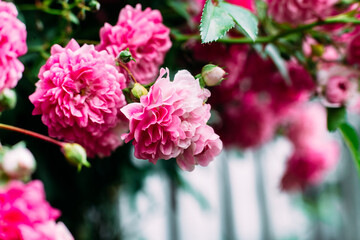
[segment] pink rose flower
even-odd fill
[[[126,77],[118,71],[114,63],[114,58],[105,51],[98,52],[92,45],[85,45],[80,47],[76,41],[72,39],[65,48],[55,44],[51,49],[51,56],[47,61],[45,65],[41,67],[39,75],[40,80],[36,83],[37,89],[29,98],[34,105],[33,115],[42,114],[42,122],[48,126],[49,135],[66,141],[79,143],[86,149],[88,156],[93,157],[95,154],[101,157],[110,155],[111,151],[120,146],[122,142],[118,133],[122,131],[123,121],[124,117],[119,109],[126,104],[125,98],[121,90],[125,88]]]
[[[336,163],[338,159],[339,153],[339,147],[337,142],[329,141],[330,142],[321,143],[313,145],[310,144],[302,147],[296,148],[293,154],[290,158],[287,163],[286,170],[282,178],[281,183],[281,188],[285,191],[289,191],[304,190],[305,186],[311,185],[318,184],[321,180],[326,171],[333,167]]]
[[[310,21],[329,16],[333,13],[333,8],[334,4],[338,2],[338,0],[267,0],[268,4],[268,12],[274,19],[276,21],[280,23],[289,23],[295,25],[304,23]]]
[[[18,13],[13,3],[3,2],[0,0],[0,92],[7,88],[12,88],[16,86],[18,81],[21,79],[24,68],[23,64],[18,60],[18,57],[23,55],[27,52],[26,37],[27,34],[25,25],[17,18]]]
[[[43,185],[38,179],[25,184],[19,181],[11,181],[4,187],[0,187],[0,239],[17,240],[40,239],[38,238],[32,238],[24,232],[37,232],[38,235],[45,230],[40,230],[40,226],[51,225],[60,215],[60,211],[51,207],[45,198],[45,194]],[[64,226],[59,225],[60,226],[52,228],[57,230],[52,233],[54,234],[58,230],[60,235],[64,230]],[[52,236],[49,235],[49,238],[39,238],[41,239],[58,240],[54,235]],[[51,229],[47,229],[48,232]]]
[[[285,135],[287,136],[294,146],[294,151],[287,163],[286,170],[281,181],[281,188],[286,191],[303,190],[307,185],[315,184],[319,182],[326,171],[335,165],[339,156],[339,147],[337,143],[329,138],[327,128],[327,116],[325,108],[319,103],[309,103],[300,105],[291,111],[284,122]]]
[[[179,165],[182,169],[190,171],[198,164],[205,167],[215,156],[219,154],[222,148],[222,143],[211,127],[207,126],[206,123],[210,117],[210,105],[204,103],[210,95],[209,91],[200,87],[199,82],[188,72],[184,70],[178,72],[174,77],[174,81],[170,82],[168,70],[161,69],[159,78],[151,88],[148,94],[141,97],[139,103],[131,103],[121,109],[124,114],[130,121],[130,133],[122,135],[126,142],[133,140],[133,144],[135,148],[135,157],[142,159],[147,159],[154,164],[160,159],[165,159],[176,158]]]
[[[357,82],[360,75],[358,71],[345,66],[333,64],[323,67],[322,69],[321,64],[317,76],[319,84],[319,93],[324,96],[327,105],[337,107],[345,104],[351,100],[351,98],[357,94]]]
[[[322,139],[324,139],[327,134],[327,114],[325,108],[321,104],[315,103],[317,104],[306,104],[300,105],[292,109],[291,110],[284,121],[285,125],[285,134],[289,139],[296,147],[309,145],[319,141]]]
[[[224,110],[221,114],[222,120],[221,125],[218,131],[225,145],[230,146],[236,146],[244,149],[257,147],[271,139],[274,135],[277,119],[269,107],[269,102],[262,100],[258,94],[252,93],[248,93],[243,97],[232,101],[224,106]]]
[[[162,18],[161,13],[157,10],[153,10],[146,8],[143,12],[141,9],[141,5],[137,4],[135,9],[128,5],[120,12],[117,24],[114,27],[107,23],[100,30],[100,44],[95,48],[98,50],[105,50],[115,57],[117,57],[120,52],[128,47],[136,62],[131,61],[127,65],[132,72],[138,82],[142,84],[147,84],[152,82],[155,80],[159,70],[160,65],[163,63],[165,55],[172,45],[169,35],[171,30],[162,24]]]
[[[30,151],[26,147],[19,145],[7,151],[5,151],[2,157],[2,161],[0,161],[0,168],[9,178],[16,179],[22,179],[30,177],[34,171],[36,166],[36,162],[34,157]]]

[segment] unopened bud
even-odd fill
[[[8,89],[4,89],[0,95],[0,111],[2,111],[8,109],[12,109],[16,106],[17,98],[16,93],[14,90]]]
[[[36,162],[34,157],[31,152],[27,149],[22,142],[17,144],[12,148],[8,150],[5,150],[1,163],[1,167],[3,171],[9,178],[18,179],[24,179],[29,178],[34,171],[36,167]]]
[[[133,95],[137,98],[139,98],[144,95],[147,95],[148,93],[147,89],[145,87],[138,83],[135,83],[134,86],[131,91]]]
[[[91,11],[98,11],[100,8],[100,4],[99,2],[95,0],[92,0],[90,1],[88,6],[90,7]]]
[[[323,45],[319,44],[313,44],[312,46],[311,44],[312,55],[314,56],[321,57],[325,51],[325,49]]]
[[[211,64],[206,64],[202,69],[201,75],[204,81],[207,86],[214,86],[218,84],[223,80],[224,80],[224,76],[226,75],[226,72],[221,68],[215,65]]]
[[[68,161],[70,163],[78,167],[78,170],[81,170],[82,166],[89,167],[90,167],[90,163],[87,161],[87,157],[86,150],[80,145],[76,143],[65,143],[62,148],[62,151],[65,157]]]
[[[131,61],[132,60],[136,62],[134,58],[133,58],[131,53],[128,47],[126,50],[121,51],[119,55],[118,56],[118,60],[119,58],[122,62],[127,63]]]

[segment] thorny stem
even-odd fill
[[[271,36],[267,36],[259,37],[254,40],[246,37],[234,38],[228,38],[218,39],[217,42],[226,43],[241,43],[245,44],[268,43],[273,43],[279,39],[293,34],[305,32],[307,30],[309,30],[315,27],[325,25],[337,23],[345,23],[360,24],[360,20],[358,19],[347,17],[348,16],[338,15],[340,16],[331,17],[327,19],[323,20],[319,20],[312,23],[299,26],[296,28],[290,29]],[[200,36],[198,34],[188,35],[183,34],[172,31],[172,34],[175,40],[181,42],[191,40],[191,39],[196,40],[200,40]]]
[[[0,123],[0,129],[3,129],[12,131],[17,132],[34,137],[48,142],[52,143],[61,147],[61,148],[63,147],[65,143],[51,138],[41,134],[31,131],[20,128],[13,126],[5,124]]]
[[[119,60],[118,59],[117,64],[127,71],[127,72],[135,83],[137,83],[136,79],[135,78],[129,69]]]

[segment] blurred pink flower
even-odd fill
[[[355,97],[357,93],[357,89],[358,85],[357,82],[360,75],[358,71],[349,67],[335,64],[327,64],[324,68],[320,65],[317,75],[319,86],[318,92],[323,95],[327,105],[337,107],[345,104],[352,100],[351,98]]]
[[[253,93],[249,93],[239,99],[235,99],[224,106],[223,112],[221,112],[222,122],[218,132],[225,145],[230,146],[237,146],[244,149],[257,147],[269,140],[273,137],[276,127],[276,117],[269,107],[269,103],[265,100],[261,100],[260,95]]]
[[[318,183],[322,180],[324,173],[335,165],[338,159],[339,155],[339,147],[337,142],[330,141],[317,144],[309,144],[305,146],[296,147],[294,153],[290,158],[287,163],[286,170],[282,178],[281,183],[281,188],[285,191],[289,191],[304,190],[305,187],[309,185],[313,185]]]
[[[353,65],[357,65],[357,67],[360,67],[360,33],[359,33],[354,37],[353,37],[349,43],[346,52],[347,62]]]
[[[327,125],[327,114],[324,106],[319,103],[307,103],[298,106],[292,110],[284,121],[284,129],[285,134],[292,143],[294,147],[294,151],[287,163],[286,170],[281,181],[281,188],[286,191],[301,190],[305,188],[305,186],[315,184],[320,181],[325,171],[333,167],[337,162],[339,155],[339,145],[328,136]]]
[[[310,37],[306,37],[303,43],[303,51],[306,57],[310,57],[315,61],[321,60],[325,60],[325,62],[337,61],[340,60],[342,52],[339,48],[338,46],[330,45],[322,45],[319,43],[314,39]],[[318,50],[316,53],[316,49]]]
[[[16,146],[11,149],[6,151],[2,157],[2,161],[0,161],[0,168],[9,178],[16,179],[20,179],[29,178],[34,171],[36,166],[35,158],[29,150],[24,146],[20,145]]]
[[[172,45],[169,35],[171,30],[162,24],[162,18],[161,13],[157,10],[153,10],[146,8],[143,12],[141,9],[141,5],[137,4],[135,8],[128,5],[120,12],[117,24],[114,27],[107,23],[100,30],[100,44],[96,46],[96,50],[107,50],[113,57],[117,57],[120,52],[128,47],[136,62],[131,61],[127,65],[130,69],[138,82],[142,84],[147,84],[152,82],[155,80],[159,70],[160,65],[163,63],[165,55]]]
[[[39,75],[40,80],[36,83],[37,89],[29,98],[34,105],[33,115],[42,114],[42,122],[48,126],[49,135],[66,141],[79,143],[86,149],[88,156],[100,155],[100,157],[110,155],[111,151],[123,143],[118,132],[125,131],[117,129],[123,125],[124,117],[119,109],[127,103],[121,89],[125,88],[126,79],[124,75],[119,73],[114,63],[114,59],[105,51],[98,52],[92,45],[85,45],[80,47],[76,41],[72,39],[65,48],[55,44],[51,49],[51,56],[47,61],[45,65],[41,67]]]
[[[33,239],[35,238],[29,238],[28,234],[24,235],[23,229],[30,229],[37,232],[40,225],[49,225],[49,223],[54,222],[60,215],[60,211],[51,207],[49,203],[46,201],[44,189],[42,182],[35,180],[25,184],[19,181],[11,181],[5,186],[0,188],[0,239],[13,240],[24,240]],[[60,230],[65,226],[59,226],[59,233],[59,234],[64,230]],[[47,239],[55,240],[59,240],[53,237]],[[48,238],[40,238],[44,240]]]
[[[339,0],[280,0],[267,0],[268,6],[268,12],[274,19],[276,21],[280,23],[289,23],[295,25],[304,23],[310,21],[329,16],[333,13],[333,7]]]
[[[285,124],[285,134],[293,144],[297,147],[310,145],[323,139],[324,139],[327,133],[327,114],[325,108],[321,104],[317,103],[306,103],[298,106],[292,109],[283,121]]]
[[[18,57],[24,55],[27,51],[26,38],[27,34],[25,25],[17,18],[18,13],[13,3],[3,2],[0,0],[0,92],[7,88],[12,88],[16,86],[18,81],[21,79],[24,68],[23,64],[18,60]]]
[[[159,78],[151,88],[148,94],[141,97],[139,103],[131,103],[121,109],[124,114],[130,121],[130,133],[122,135],[126,142],[133,140],[133,144],[135,148],[135,157],[142,159],[147,159],[154,164],[160,159],[178,158],[177,162],[182,169],[190,171],[198,164],[205,166],[221,151],[222,143],[211,127],[205,126],[210,117],[210,105],[204,103],[210,95],[209,91],[200,87],[199,82],[190,73],[185,70],[180,71],[174,76],[174,81],[170,82],[168,70],[161,69]]]

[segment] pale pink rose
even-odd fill
[[[329,16],[333,13],[333,7],[339,0],[267,0],[268,6],[268,12],[274,19],[276,21],[280,23],[289,23],[294,25],[301,24],[321,18]]]
[[[142,84],[147,84],[152,82],[155,80],[159,70],[160,65],[163,63],[165,55],[170,48],[172,44],[169,37],[170,29],[163,25],[161,13],[157,10],[153,10],[146,8],[143,12],[141,9],[141,5],[137,4],[135,8],[128,5],[120,12],[117,24],[114,27],[107,23],[100,30],[100,44],[96,46],[96,50],[107,50],[113,57],[117,57],[120,52],[128,48],[136,62],[130,61],[127,65],[132,72],[138,82]]]
[[[20,240],[74,240],[73,236],[71,234],[65,225],[61,222],[56,223],[55,221],[47,221],[47,222],[35,224],[31,227],[27,225],[19,225],[19,229],[21,233],[22,239]]]
[[[285,134],[295,146],[306,146],[313,143],[325,138],[327,131],[327,114],[325,108],[319,103],[307,103],[299,106],[292,109],[291,110],[284,121],[285,125]]]
[[[319,86],[319,93],[324,96],[325,102],[328,105],[337,107],[345,104],[350,101],[352,97],[356,95],[357,91],[357,83],[360,73],[357,71],[347,66],[332,64],[333,65],[328,65],[323,68],[320,66],[317,75]]]
[[[3,2],[0,0],[0,92],[7,88],[12,88],[16,86],[18,81],[21,79],[24,68],[23,64],[17,58],[23,55],[27,52],[26,38],[27,34],[25,25],[16,17],[18,13],[13,3]]]
[[[22,146],[18,146],[6,151],[2,158],[2,161],[0,161],[0,167],[8,177],[18,179],[22,179],[28,177],[34,172],[36,164],[35,159],[31,152],[26,148]]]
[[[126,142],[132,141],[135,148],[135,157],[142,159],[146,159],[155,164],[160,159],[178,158],[178,163],[181,168],[190,171],[198,164],[205,166],[220,152],[222,145],[218,137],[206,123],[210,117],[210,105],[204,103],[210,95],[209,91],[200,87],[199,82],[190,73],[185,70],[180,71],[174,76],[174,81],[170,81],[168,70],[161,69],[159,78],[150,89],[148,94],[141,97],[139,103],[131,103],[121,109],[124,114],[130,121],[130,133],[122,135]],[[185,156],[191,154],[191,160]]]
[[[309,144],[305,146],[296,147],[294,152],[290,158],[287,163],[286,170],[282,178],[281,183],[281,188],[285,191],[290,191],[304,190],[305,186],[318,184],[322,179],[326,171],[334,167],[337,162],[339,155],[339,147],[337,142],[330,141],[327,141],[316,144]]]
[[[110,155],[111,151],[115,149],[122,144],[120,137],[117,133],[119,130],[118,126],[123,124],[123,116],[119,109],[126,104],[125,98],[121,90],[125,88],[126,78],[124,74],[119,73],[115,65],[114,58],[105,51],[98,52],[92,45],[85,45],[80,47],[76,41],[72,39],[64,49],[58,45],[54,45],[51,50],[51,56],[47,61],[45,65],[41,67],[39,75],[40,80],[36,83],[37,89],[29,98],[34,105],[33,115],[42,114],[42,122],[48,126],[49,135],[66,141],[79,143],[86,149],[88,156],[92,157],[96,155],[101,157]]]
[[[34,228],[36,224],[43,224],[51,221],[55,221],[60,215],[60,211],[51,207],[49,203],[46,201],[44,189],[42,182],[35,180],[25,184],[19,181],[11,181],[5,186],[0,188],[0,239],[15,240],[21,240],[25,239],[21,232],[20,227],[25,226],[30,228]]]

